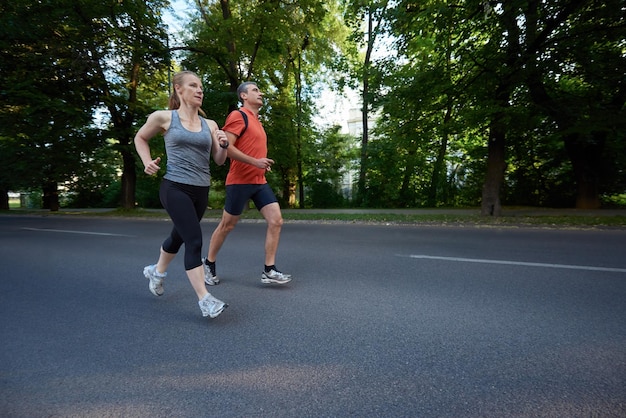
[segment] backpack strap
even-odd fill
[[[239,135],[239,137],[243,136],[243,135],[247,129],[248,125],[248,118],[245,112],[239,109],[237,110],[241,113],[244,123],[244,128]]]

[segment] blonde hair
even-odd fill
[[[197,74],[191,71],[184,70],[177,73],[173,75],[172,85],[174,86],[183,84],[185,77],[189,76],[193,76],[199,78]],[[171,110],[179,109],[181,103],[174,87],[168,101],[168,108]],[[198,112],[200,114],[206,118],[207,116],[205,112],[199,107]]]

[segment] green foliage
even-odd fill
[[[224,186],[216,188],[213,182],[209,192],[209,198],[208,207],[211,209],[221,209],[224,207],[225,199],[226,195]]]
[[[274,187],[278,187],[279,195],[283,202],[288,202],[290,193],[288,185],[295,183],[297,160],[297,149],[296,122],[295,117],[297,113],[290,88],[286,88],[266,95],[265,100],[269,105],[264,110],[261,118],[268,137],[268,157],[276,161],[268,175],[268,180]]]
[[[349,175],[352,162],[356,160],[358,155],[358,150],[356,146],[356,139],[348,135],[340,133],[340,126],[332,126],[320,134],[318,138],[305,144],[304,151],[304,166],[305,206],[318,208],[341,207],[347,205],[347,197],[351,194],[351,190],[347,190],[343,180]]]
[[[306,196],[307,196],[306,206],[316,208],[340,208],[346,206],[346,200],[342,194],[338,192],[336,187],[329,183],[323,182],[318,182],[311,185]]]
[[[463,138],[487,138],[487,127],[505,134],[507,155],[502,156],[506,170],[502,198],[505,203],[562,206],[572,206],[587,181],[593,182],[599,190],[624,190],[624,127],[624,108],[625,98],[623,61],[624,11],[617,3],[584,5],[580,2],[496,2],[464,1],[457,4],[435,0],[424,2],[399,2],[390,16],[388,29],[399,55],[377,61],[376,69],[381,84],[373,102],[381,111],[375,139],[368,146],[368,204],[397,206],[426,204],[432,206],[475,202],[479,200],[487,148],[479,143],[469,144]]]
[[[626,193],[621,193],[623,194],[619,194],[610,196],[603,196],[603,200],[606,206],[610,207],[621,208],[626,208]]]
[[[221,2],[197,2],[198,16],[190,22],[183,67],[201,72],[206,89],[212,91],[211,98],[206,107],[219,123],[236,107],[235,91],[240,82],[254,80],[266,94],[266,105],[262,111],[262,119],[268,135],[269,154],[277,162],[267,177],[276,190],[281,203],[290,206],[296,205],[295,193],[297,182],[303,182],[301,150],[314,133],[311,127],[311,92],[306,86],[314,86],[320,79],[323,66],[331,67],[335,65],[338,48],[345,30],[338,22],[338,3],[315,0],[307,0],[297,2],[281,1]]]
[[[577,205],[622,206],[626,180],[626,101],[624,40],[626,36],[626,11],[621,0],[594,2],[556,0],[551,2],[461,0],[453,3],[444,0],[410,1],[248,1],[213,2],[200,0],[184,31],[184,44],[172,46],[182,57],[181,67],[199,72],[206,92],[203,109],[222,126],[227,113],[236,107],[235,88],[244,80],[256,80],[267,95],[261,116],[269,138],[269,155],[277,162],[267,178],[285,206],[341,207],[347,204],[382,207],[478,205],[484,198],[485,185],[491,185],[504,204],[563,207]],[[174,71],[162,18],[166,0],[138,1],[53,0],[40,2],[9,2],[0,6],[0,192],[20,189],[49,200],[53,184],[63,185],[65,204],[76,206],[125,206],[160,207],[158,192],[160,177],[146,177],[132,145],[135,132],[153,110],[166,108],[168,73]],[[317,90],[323,85],[360,88],[366,114],[375,117],[377,125],[358,140],[341,133],[336,126],[322,131],[313,125]],[[211,206],[222,207],[227,166],[212,165]],[[360,199],[350,197],[343,180],[359,171]],[[151,140],[152,155],[165,157],[161,137]],[[486,167],[495,157],[504,169],[487,172]],[[392,46],[382,54],[375,54],[383,42]],[[503,145],[494,155],[495,138]]]
[[[162,174],[155,176],[147,176],[145,175],[138,178],[136,194],[136,206],[142,208],[160,208],[162,207],[159,196],[159,189],[162,178]]]
[[[136,163],[137,183],[135,198],[136,206],[142,208],[162,208],[159,196],[159,190],[162,178],[165,173],[165,168],[167,163],[167,159],[165,151],[165,143],[162,135],[158,135],[150,141],[151,154],[154,158],[161,157],[161,170],[156,175],[152,176],[145,174],[143,165],[138,158]]]
[[[118,154],[110,147],[103,147],[95,150],[89,155],[81,157],[82,163],[72,179],[63,185],[68,189],[67,197],[67,201],[64,206],[76,208],[116,207],[120,204],[119,191],[118,187],[115,200],[110,198],[112,188],[118,181],[117,171],[118,167]]]
[[[88,108],[97,104],[97,98],[90,89],[90,68],[83,55],[84,48],[74,26],[67,22],[66,9],[70,5],[59,1],[27,4],[18,2],[4,5],[0,14],[0,59],[2,63],[0,77],[0,92],[2,99],[0,115],[0,184],[4,187],[15,190],[33,189],[51,183],[67,181],[80,169],[81,160],[78,156],[84,153],[88,154],[101,144],[102,138],[98,131],[89,126],[91,119]]]
[[[136,116],[148,113],[145,106],[136,100],[140,81],[154,78],[164,66],[166,54],[166,33],[160,21],[161,10],[167,3],[161,0],[112,2],[51,0],[44,2],[14,2],[3,6],[0,21],[1,30],[0,53],[2,58],[0,123],[3,158],[17,162],[0,167],[0,183],[11,189],[32,189],[44,186],[48,192],[43,194],[55,204],[57,183],[69,187],[70,202],[76,204],[97,205],[112,177],[111,172],[121,166],[108,158],[113,147],[124,156],[131,156]],[[134,163],[124,177],[134,183]],[[97,158],[106,154],[107,168]],[[111,135],[116,140],[113,144],[104,142]]]

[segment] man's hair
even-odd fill
[[[252,85],[257,86],[256,82],[252,82],[248,81],[248,82],[241,83],[237,89],[237,96],[239,101],[243,104],[243,100],[241,96],[242,93],[247,93],[248,89],[249,86]]]

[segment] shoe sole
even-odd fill
[[[291,278],[281,281],[274,279],[263,277],[262,276],[261,281],[264,284],[285,284],[290,282],[291,280]]]
[[[211,319],[215,318],[221,314],[228,306],[228,304],[224,304],[224,306],[216,313],[212,315],[208,315]]]

